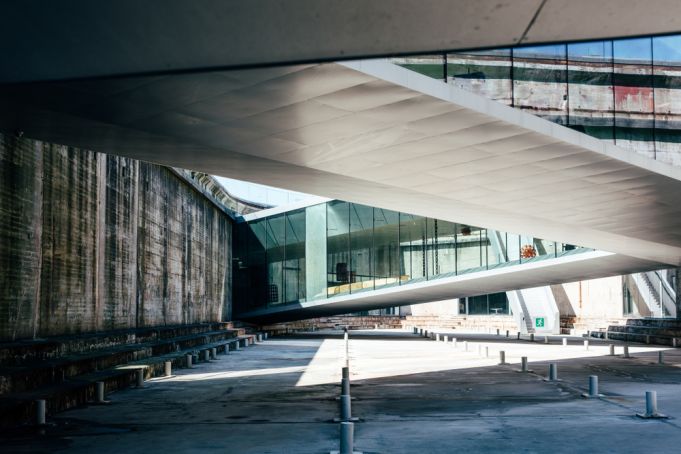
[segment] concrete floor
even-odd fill
[[[666,365],[656,365],[658,348],[639,346],[630,349],[635,359],[608,356],[607,343],[594,343],[587,352],[578,338],[571,339],[571,345],[563,347],[558,336],[548,345],[473,333],[457,333],[458,347],[420,338],[404,331],[376,331],[350,332],[350,359],[354,416],[362,418],[355,426],[355,448],[366,453],[415,453],[490,452],[531,453],[676,453],[681,452],[681,368],[681,349],[664,349]],[[27,432],[3,436],[1,452],[59,452],[82,453],[161,452],[165,454],[185,452],[256,453],[321,453],[338,449],[338,425],[331,422],[338,414],[339,379],[344,359],[343,336],[335,332],[275,338],[189,370],[178,370],[175,377],[150,380],[143,390],[132,389],[111,394],[112,404],[68,411],[51,418],[52,424],[42,436]],[[672,417],[666,420],[642,420],[634,415],[644,409],[644,391],[657,390],[660,411]],[[599,375],[602,399],[588,400],[579,396],[587,389],[588,375]],[[560,382],[543,382],[550,361],[557,361]],[[516,373],[521,356],[528,356],[533,373]],[[511,366],[498,366],[498,351],[504,349]],[[491,358],[479,357],[477,345],[488,346]],[[468,340],[469,351],[465,353],[462,340]]]

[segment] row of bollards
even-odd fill
[[[340,409],[340,417],[334,420],[340,423],[340,454],[353,454],[354,450],[354,422],[359,419],[352,417],[350,387],[350,377],[349,366],[342,367],[341,382]],[[346,331],[344,338],[346,345],[348,340]]]

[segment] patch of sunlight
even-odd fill
[[[165,382],[173,381],[182,382],[239,378],[278,374],[299,373],[305,370],[305,366],[291,366],[293,367],[270,368],[246,370],[230,371],[206,373],[190,373],[175,376],[162,380]]]

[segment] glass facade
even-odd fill
[[[574,252],[576,247],[555,242],[378,208],[335,200],[309,207],[237,224],[234,251],[234,282],[235,310],[242,313],[257,309],[329,298],[504,266],[555,257]],[[491,313],[508,313],[508,304],[485,297],[485,310]]]
[[[662,161],[681,166],[681,35],[499,49],[481,52],[451,53],[439,55],[391,59],[394,63],[500,102]]]

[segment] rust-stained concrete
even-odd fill
[[[230,316],[231,296],[231,242],[232,222],[229,216],[170,169],[153,164],[0,134],[0,291],[0,341],[136,327],[224,320]]]

